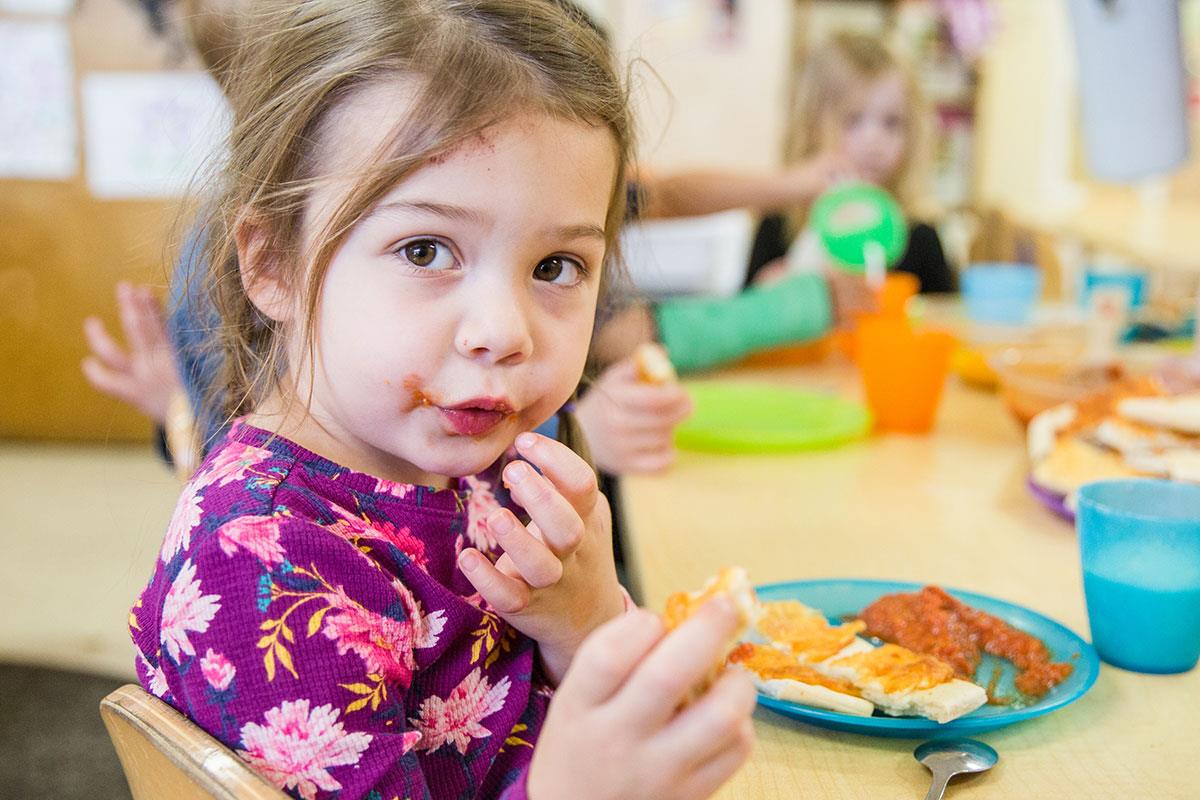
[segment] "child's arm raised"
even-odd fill
[[[531,800],[566,797],[582,800],[639,800],[690,800],[708,797],[733,774],[749,754],[754,739],[750,717],[755,701],[754,689],[744,674],[728,671],[705,695],[681,709],[684,698],[706,675],[737,625],[736,615],[725,600],[712,601],[667,637],[658,616],[642,611],[624,615],[601,628],[583,646],[553,700],[530,767],[527,790]]]
[[[561,679],[581,643],[592,631],[624,610],[625,598],[617,579],[613,557],[610,508],[599,490],[593,469],[565,445],[534,433],[524,433],[517,437],[517,452],[542,471],[540,475],[525,462],[515,460],[504,469],[504,480],[514,500],[528,512],[532,520],[529,526],[524,525],[506,508],[493,512],[487,524],[506,552],[494,565],[474,549],[464,549],[459,560],[460,568],[490,607],[517,629],[538,642],[545,670],[555,683]]]

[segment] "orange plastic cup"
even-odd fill
[[[915,276],[907,273],[893,272],[887,274],[883,285],[877,294],[879,310],[877,315],[907,320],[907,302],[919,292],[919,281]],[[836,349],[849,360],[856,360],[857,337],[854,328],[845,328],[834,332],[833,337]],[[856,325],[863,318],[870,315],[858,314],[855,321]]]
[[[949,370],[951,356],[956,344],[954,337],[947,332],[938,330],[914,331],[908,320],[886,315],[875,315],[861,319],[857,335],[857,360],[864,385],[868,404],[874,416],[876,430],[909,433],[926,433],[932,428]]]

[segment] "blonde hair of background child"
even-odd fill
[[[205,68],[223,89],[227,88],[231,63],[236,53],[243,33],[241,24],[248,14],[249,0],[186,0],[183,5],[184,28],[188,38],[198,54]]]
[[[909,216],[928,213],[927,164],[928,120],[922,96],[910,70],[877,37],[853,32],[841,32],[831,36],[806,59],[797,75],[784,151],[784,164],[793,165],[816,157],[833,137],[839,137],[848,112],[848,103],[858,91],[892,71],[902,76],[905,89],[905,148],[896,172],[883,188],[892,193]],[[797,234],[805,227],[809,208],[805,206],[794,210],[789,216],[790,233]]]
[[[263,260],[287,289],[303,292],[303,342],[312,356],[316,311],[325,271],[346,235],[386,192],[429,160],[475,138],[491,126],[524,111],[610,129],[618,162],[605,228],[608,251],[601,287],[619,258],[616,236],[625,212],[625,169],[633,143],[625,90],[615,74],[608,49],[596,32],[547,0],[293,0],[289,2],[255,2],[248,14],[225,88],[234,114],[229,153],[204,218],[209,293],[222,322],[218,331],[223,364],[211,401],[231,418],[253,409],[279,382],[287,368],[283,327],[258,311],[247,296],[238,266],[235,232],[248,219],[263,232]],[[319,156],[331,135],[330,113],[352,92],[397,77],[414,81],[414,93],[405,101],[414,110],[383,143],[314,239],[314,252],[300,252],[303,216],[314,188],[335,176],[323,175]]]

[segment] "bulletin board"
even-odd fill
[[[180,197],[99,199],[85,179],[86,155],[81,84],[85,75],[97,72],[193,72],[200,68],[185,46],[177,24],[156,32],[148,10],[159,5],[148,0],[1,1],[0,22],[42,22],[66,28],[69,43],[78,154],[74,172],[56,179],[0,178],[0,438],[132,441],[149,439],[152,424],[137,412],[96,392],[85,380],[79,366],[87,351],[81,325],[87,315],[98,315],[112,331],[119,331],[114,293],[118,280],[152,284],[164,290],[175,243],[186,226]]]

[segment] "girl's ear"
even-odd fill
[[[241,279],[247,296],[256,308],[268,318],[277,322],[289,322],[294,313],[290,293],[285,283],[277,252],[271,246],[271,235],[262,214],[246,209],[239,217],[234,231]]]

